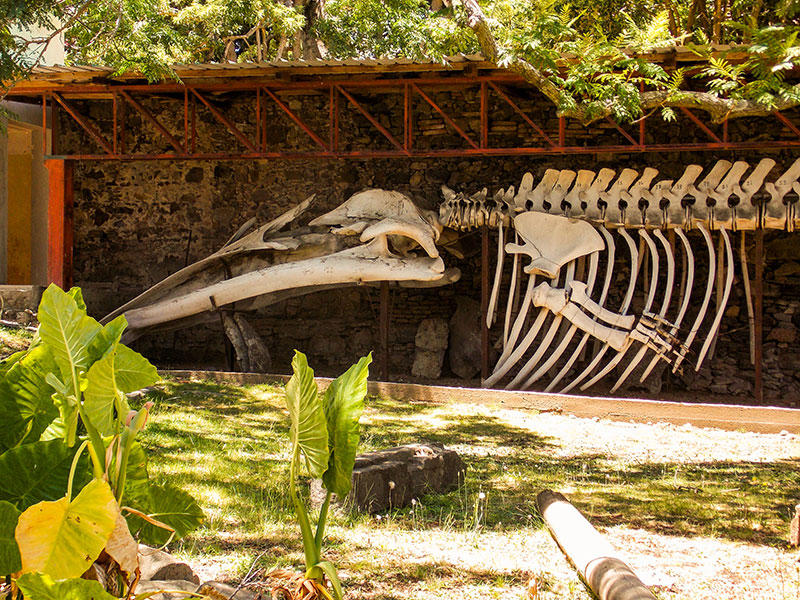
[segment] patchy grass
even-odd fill
[[[585,513],[656,587],[659,598],[797,598],[800,594],[800,575],[784,545],[791,509],[800,498],[800,450],[797,436],[746,434],[657,424],[652,426],[601,422],[515,410],[458,404],[438,405],[370,398],[362,422],[362,452],[419,441],[440,442],[457,450],[469,467],[464,486],[450,493],[423,497],[415,506],[375,517],[338,513],[329,528],[328,556],[340,566],[351,599],[438,598],[445,592],[467,598],[522,597],[531,578],[537,582],[541,598],[590,598],[541,523],[533,500],[544,487],[562,490]],[[204,383],[170,381],[147,396],[157,404],[142,439],[151,452],[151,475],[189,490],[203,506],[208,518],[203,528],[173,549],[194,562],[205,576],[239,580],[260,554],[257,568],[301,565],[302,548],[286,486],[288,474],[288,421],[281,387],[264,385],[239,387]]]
[[[0,360],[4,359],[16,352],[26,350],[29,346],[34,336],[33,332],[23,329],[12,328],[0,325]]]

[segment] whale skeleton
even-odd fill
[[[499,357],[483,385],[525,390],[543,380],[547,391],[585,390],[613,375],[612,393],[631,380],[641,381],[669,366],[675,373],[689,358],[696,371],[712,356],[734,279],[733,232],[742,234],[740,257],[746,278],[745,233],[761,228],[794,231],[800,224],[800,159],[775,177],[775,161],[765,157],[753,167],[744,161],[719,160],[708,169],[690,163],[676,179],[658,179],[658,169],[545,170],[539,179],[526,172],[519,184],[490,194],[486,188],[469,196],[444,187],[438,211],[421,210],[410,197],[398,192],[373,189],[358,193],[333,210],[299,225],[313,205],[313,196],[260,228],[249,220],[219,251],[173,274],[107,316],[106,321],[124,313],[129,323],[127,340],[148,331],[179,327],[210,319],[228,309],[243,313],[292,297],[327,289],[389,281],[408,287],[444,286],[459,280],[459,269],[446,267],[441,249],[462,258],[457,246],[457,233],[487,226],[498,230],[497,257],[484,325],[498,328]],[[505,270],[511,272],[507,299],[501,298]],[[709,259],[705,271],[697,270],[697,256]],[[688,232],[693,238],[705,251],[693,249]],[[625,292],[612,293],[620,281]],[[716,289],[716,306],[711,309],[711,298]]]

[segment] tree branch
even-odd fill
[[[708,112],[713,123],[719,123],[727,119],[765,116],[797,106],[797,101],[777,98],[773,107],[743,99],[738,100],[722,98],[707,92],[662,90],[640,92],[640,104],[643,111],[665,107],[692,108]],[[586,102],[580,102],[568,108],[562,108],[564,94],[546,74],[524,59],[514,58],[505,68],[518,74],[527,82],[531,84],[558,107],[558,115],[579,120],[582,124],[587,125],[613,114],[613,100],[599,105],[592,103],[591,110]],[[499,47],[483,12],[476,0],[461,0],[467,16],[467,23],[477,37],[484,55],[491,62],[498,64],[500,57]],[[800,84],[794,87],[800,93]]]

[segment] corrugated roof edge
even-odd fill
[[[390,68],[394,66],[446,67],[450,64],[458,64],[480,62],[487,62],[482,54],[461,54],[446,57],[442,61],[426,60],[417,60],[406,58],[371,58],[338,60],[320,59],[290,61],[282,59],[257,63],[204,63],[176,64],[172,66],[176,73],[195,73],[215,71],[223,72],[286,69],[326,68],[335,69],[339,67],[383,67]],[[33,69],[30,80],[46,80],[57,75],[94,73],[110,75],[116,70],[110,67],[77,65],[71,66],[61,65],[45,66]],[[697,61],[703,61],[702,57],[696,55],[688,47],[670,47],[639,54],[657,62],[666,62],[679,55],[684,59],[690,56],[697,56]],[[748,46],[717,45],[711,48],[712,52],[717,53],[730,51],[743,50]],[[569,54],[562,54],[564,60],[572,60],[576,56]],[[121,78],[137,77],[137,73],[126,73]],[[629,54],[636,55],[633,51],[625,51]]]

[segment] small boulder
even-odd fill
[[[191,582],[196,586],[200,583],[200,579],[196,576],[190,566],[167,553],[143,544],[139,544],[139,561],[142,581],[151,580],[163,581],[172,580],[181,580]]]

